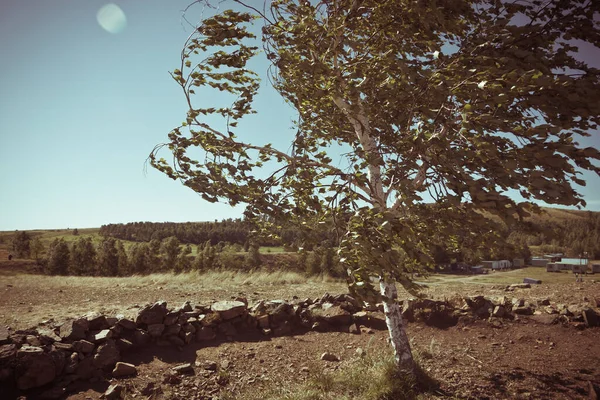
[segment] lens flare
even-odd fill
[[[97,20],[99,24],[102,28],[108,32],[113,34],[117,34],[123,31],[127,25],[127,20],[125,14],[120,7],[112,3],[110,3],[105,5],[100,8],[97,14]]]

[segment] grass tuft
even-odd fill
[[[340,369],[333,372],[318,370],[312,373],[304,383],[293,383],[276,387],[262,388],[255,392],[244,393],[236,395],[236,398],[244,400],[334,400],[348,400],[352,399],[369,400],[400,400],[419,399],[419,394],[423,389],[428,390],[435,386],[435,382],[429,377],[417,366],[416,379],[400,372],[397,368],[391,355],[378,354],[354,359]]]

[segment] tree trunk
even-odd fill
[[[411,375],[415,374],[415,367],[408,338],[403,324],[401,311],[397,301],[397,291],[395,283],[387,280],[382,277],[380,279],[380,292],[383,298],[383,304],[386,322],[388,329],[392,346],[394,350],[395,362],[400,370]]]

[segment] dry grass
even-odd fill
[[[174,288],[182,290],[188,288],[196,290],[203,288],[209,288],[213,290],[228,290],[233,288],[238,289],[242,287],[261,287],[310,284],[315,285],[338,286],[341,291],[345,286],[345,282],[326,276],[317,276],[307,277],[299,273],[290,271],[279,271],[269,272],[260,270],[247,272],[241,271],[210,271],[201,273],[193,272],[187,272],[178,274],[170,273],[157,273],[146,275],[137,275],[125,277],[100,277],[78,276],[54,276],[30,274],[14,274],[11,280],[26,282],[30,285],[70,287],[109,287],[120,286],[124,288],[131,287],[142,287],[159,286],[165,289]]]
[[[546,272],[545,268],[541,267],[529,267],[525,268],[506,271],[495,271],[488,274],[474,275],[435,274],[422,281],[426,284],[431,285],[442,285],[450,283],[481,284],[510,284],[523,282],[523,278],[531,278],[541,280],[543,284],[562,284],[575,282],[575,276],[571,271],[553,272]],[[591,275],[584,279],[599,279]]]
[[[193,286],[194,288],[209,287],[214,290],[255,286],[260,287],[279,285],[321,284],[325,283],[345,285],[346,284],[327,276],[307,277],[297,272],[289,271],[277,271],[269,272],[260,270],[247,272],[241,271],[231,271],[224,270],[220,271],[210,271],[201,273],[187,272],[179,274],[165,273],[159,273],[142,276],[135,276],[128,278],[119,278],[124,285],[126,280],[130,280],[132,285],[140,286],[159,285],[166,288],[171,287],[184,288],[187,286]]]

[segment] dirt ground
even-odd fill
[[[438,388],[424,394],[425,398],[494,399],[590,399],[590,386],[600,387],[600,328],[577,328],[571,325],[547,324],[541,318],[521,316],[516,320],[494,325],[485,320],[463,323],[443,330],[418,323],[408,323],[407,330],[415,353],[424,371],[438,383]],[[358,347],[371,354],[391,351],[383,323],[362,329],[360,334],[337,332],[322,333],[312,332],[302,335],[271,338],[257,334],[239,336],[236,341],[217,341],[189,345],[181,349],[170,347],[156,347],[126,354],[123,360],[138,366],[138,374],[133,378],[97,380],[93,382],[81,382],[71,388],[69,399],[98,399],[111,383],[120,382],[133,398],[177,398],[184,399],[237,398],[243,398],[245,392],[303,381],[316,371],[349,368],[356,360]],[[172,308],[188,300],[195,304],[204,304],[237,296],[246,296],[250,303],[263,299],[315,298],[327,292],[336,294],[345,292],[344,282],[235,286],[174,282],[163,280],[137,281],[131,278],[102,278],[74,279],[47,277],[21,273],[27,264],[1,262],[0,267],[0,323],[15,329],[58,325],[68,318],[96,311],[112,315],[134,315],[141,305],[165,299]],[[549,299],[552,304],[593,304],[600,295],[600,284],[591,279],[580,282],[535,285],[530,289],[505,292],[505,285],[474,283],[470,277],[436,282],[427,289],[429,298],[449,299],[461,296],[481,294],[490,297],[503,295],[534,300]],[[191,363],[195,366],[192,375],[173,376],[169,370],[180,363]],[[339,362],[322,361],[319,356],[327,350],[340,358]],[[217,372],[210,368],[213,361],[217,366]]]

